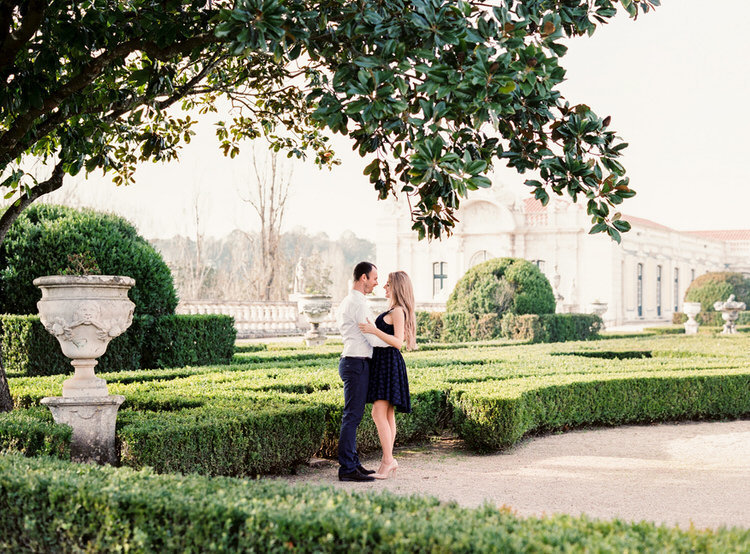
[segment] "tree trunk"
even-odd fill
[[[2,356],[2,351],[0,348],[0,412],[8,412],[13,410],[14,406],[5,372]]]

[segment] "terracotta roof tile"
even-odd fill
[[[547,207],[542,205],[542,204],[538,199],[534,198],[525,198],[523,202],[524,202],[524,207],[525,213],[529,214],[534,213],[541,213],[546,211]]]
[[[689,234],[704,238],[727,241],[750,241],[750,230],[744,229],[746,230],[714,230],[692,231],[685,231]]]
[[[634,216],[628,215],[623,215],[623,219],[636,226],[648,227],[657,228],[663,230],[673,231],[673,229],[664,225],[658,223],[651,220]]]

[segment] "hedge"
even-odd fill
[[[324,410],[321,405],[293,404],[287,402],[265,403],[248,402],[240,409],[222,407],[200,408],[175,412],[162,412],[157,416],[132,411],[121,414],[117,436],[121,454],[121,464],[136,468],[149,466],[160,472],[195,472],[208,475],[226,475],[241,476],[284,472],[306,461],[318,451],[323,440]]]
[[[170,367],[229,363],[232,359],[236,334],[231,317],[216,315],[175,315],[156,318],[148,316],[136,316],[127,332],[113,339],[108,346],[104,355],[99,358],[96,372],[106,372],[138,369],[144,367]],[[0,315],[0,345],[6,370],[12,374],[34,376],[72,373],[71,361],[63,355],[57,339],[44,329],[38,315]]]
[[[528,433],[591,425],[611,425],[711,418],[735,418],[750,414],[750,375],[744,368],[734,374],[724,369],[714,373],[706,372],[584,376],[580,375],[558,376],[536,379],[515,380],[488,387],[486,383],[465,385],[450,392],[448,400],[454,410],[454,426],[469,447],[480,452],[494,451],[510,446]]]
[[[555,298],[548,280],[535,264],[523,259],[506,257],[490,259],[471,268],[459,279],[446,304],[446,313],[461,312],[469,312],[476,316],[484,314],[494,314],[501,317],[504,313],[523,314],[532,314],[555,313]]]
[[[236,334],[232,317],[221,315],[172,315],[154,319],[144,339],[142,366],[151,368],[166,367],[177,367],[185,365],[204,365],[228,363],[232,359]]]
[[[442,339],[451,342],[483,341],[496,339],[502,336],[501,329],[501,318],[496,314],[484,314],[476,315],[466,312],[449,312],[444,314],[442,318],[443,324],[443,330]]]
[[[501,322],[502,337],[533,342],[560,342],[582,340],[587,340],[597,337],[603,323],[599,316],[591,314],[549,314],[537,315],[531,314],[523,315],[505,314]]]
[[[294,486],[274,481],[254,481],[186,475],[157,475],[147,471],[73,464],[46,458],[27,459],[16,455],[0,455],[0,512],[4,529],[0,536],[0,550],[12,552],[99,552],[122,551],[149,552],[331,552],[348,553],[354,551],[381,553],[432,552],[713,552],[746,551],[750,546],[749,529],[683,530],[644,522],[600,521],[564,515],[522,518],[489,504],[479,508],[465,508],[428,497],[402,496],[386,493],[353,494],[328,487]]]
[[[443,314],[440,312],[416,311],[416,333],[418,337],[432,341],[439,341],[443,332]]]
[[[735,336],[667,336],[568,343],[516,345],[498,343],[447,350],[405,352],[413,400],[413,414],[398,414],[398,444],[416,442],[449,426],[477,450],[503,448],[527,433],[583,425],[680,419],[737,417],[750,414],[750,337],[744,334]],[[123,463],[137,467],[150,465],[161,470],[238,475],[286,471],[313,454],[335,457],[344,395],[335,360],[329,357],[328,347],[321,347],[319,359],[297,360],[300,350],[257,352],[252,362],[227,366],[145,370],[107,374],[110,393],[125,395],[117,430]],[[29,417],[38,417],[41,397],[58,395],[65,376],[15,377],[9,380],[20,414],[29,407]],[[367,415],[359,429],[359,447],[362,452],[378,448],[377,431]],[[22,444],[28,434],[16,426],[17,443]]]
[[[5,413],[0,413],[0,451],[11,450],[30,456],[48,455],[62,459],[70,460],[70,452],[71,428],[65,425],[58,425],[54,424],[49,410],[45,408],[38,408],[34,410],[17,410]]]

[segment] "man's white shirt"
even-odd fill
[[[344,345],[341,357],[362,357],[371,358],[374,347],[388,347],[387,343],[375,335],[363,333],[358,327],[358,323],[365,323],[368,319],[374,323],[374,318],[366,302],[364,294],[359,291],[352,289],[339,306],[337,314],[337,322]]]

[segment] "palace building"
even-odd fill
[[[591,221],[585,210],[585,203],[576,203],[553,197],[546,207],[533,198],[521,199],[503,187],[496,186],[475,192],[464,201],[457,215],[459,220],[452,237],[443,240],[419,241],[412,229],[408,211],[403,205],[391,200],[382,203],[378,222],[379,236],[376,242],[378,268],[384,274],[398,269],[406,271],[412,277],[417,303],[441,309],[459,278],[473,265],[494,257],[519,257],[533,262],[546,274],[555,292],[558,312],[594,312],[596,307],[606,308],[602,317],[607,325],[670,322],[674,312],[680,312],[687,287],[697,276],[710,271],[735,271],[750,274],[750,230],[728,231],[678,231],[646,219],[624,216],[633,225],[618,244],[603,234],[590,235]]]

